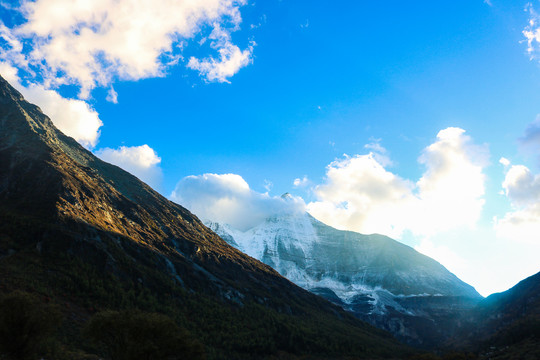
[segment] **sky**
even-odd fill
[[[504,0],[381,1],[205,0],[94,0],[0,0],[0,74],[52,118],[55,125],[102,159],[130,171],[165,196],[191,209],[201,218],[227,222],[244,229],[284,206],[281,194],[292,193],[295,207],[336,228],[388,235],[437,260],[485,296],[505,290],[540,270],[540,1]]]

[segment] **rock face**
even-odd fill
[[[474,288],[459,279],[436,261],[399,242],[378,234],[364,235],[349,231],[340,231],[322,223],[306,213],[289,213],[272,217],[255,227],[246,231],[239,231],[228,225],[207,221],[207,225],[233,246],[271,266],[288,279],[300,286],[322,296],[375,325],[390,331],[400,338],[412,344],[430,346],[442,341],[452,330],[451,320],[452,316],[475,305],[481,298]]]
[[[66,304],[64,309],[68,318],[66,333],[70,344],[77,344],[77,330],[96,309],[120,309],[137,307],[146,310],[165,312],[179,321],[204,343],[210,358],[260,358],[272,354],[325,354],[332,357],[349,356],[393,356],[404,351],[389,335],[353,318],[334,305],[294,285],[270,267],[230,246],[186,209],[166,199],[135,177],[119,168],[101,161],[71,138],[61,133],[38,107],[27,101],[0,76],[0,279],[0,293],[21,288]]]

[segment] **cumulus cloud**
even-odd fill
[[[469,137],[464,135],[465,131],[458,128],[448,128],[439,132],[437,136],[437,141],[425,149],[419,160],[426,168],[424,175],[417,183],[418,195],[424,216],[433,223],[423,226],[429,228],[431,232],[442,230],[465,224],[472,225],[477,222],[485,202],[483,198],[485,177],[483,173],[483,168],[487,163],[487,149],[474,145]],[[431,214],[432,211],[436,211],[436,218]],[[445,227],[445,222],[449,223]]]
[[[412,195],[414,184],[393,174],[385,169],[371,154],[351,157],[346,156],[342,159],[334,161],[328,166],[326,176],[326,183],[315,187],[315,193],[319,200],[308,204],[307,209],[314,217],[336,228],[352,230],[368,233],[378,232],[395,236],[403,231],[402,221],[400,221],[400,214],[404,212],[404,205],[409,203],[413,200]]]
[[[191,56],[187,66],[192,69],[197,71],[210,82],[229,82],[227,79],[237,73],[241,68],[246,66],[252,62],[252,56],[254,44],[253,42],[243,51],[237,46],[232,43],[230,33],[222,29],[217,24],[209,37],[212,40],[211,47],[217,50],[219,55],[218,59],[211,57],[201,60]]]
[[[520,242],[533,243],[540,245],[538,234],[540,234],[540,175],[532,173],[526,166],[520,165],[512,165],[507,172],[503,184],[504,193],[511,203],[513,210],[507,213],[501,219],[495,218],[495,228],[499,236]]]
[[[506,167],[510,165],[510,161],[507,158],[501,157],[499,161],[500,164]]]
[[[524,30],[523,29],[523,34],[525,37],[528,45],[527,50],[532,60],[538,57],[539,48],[540,42],[540,16],[535,10],[533,6],[529,3],[526,10],[529,14],[529,20],[528,24]]]
[[[96,155],[105,161],[111,163],[120,167],[141,179],[143,181],[154,187],[158,185],[161,180],[162,174],[161,169],[159,166],[161,159],[152,148],[145,144],[145,145],[129,147],[122,146],[117,149],[105,148],[97,150]]]
[[[209,220],[229,224],[238,229],[244,231],[259,224],[267,218],[278,214],[302,212],[306,208],[303,200],[297,197],[290,196],[278,197],[271,196],[266,193],[259,193],[251,189],[247,183],[240,175],[232,174],[205,174],[198,176],[188,176],[179,181],[170,197],[174,201],[184,206],[204,220]]]
[[[211,58],[199,61],[193,57],[189,66],[201,72],[209,81],[225,81],[242,67],[250,63],[253,44],[243,51],[231,42],[230,32],[237,30],[242,19],[239,10],[246,0],[203,0],[199,1],[107,0],[81,1],[65,0],[23,0],[21,6],[14,11],[26,21],[14,28],[0,27],[0,37],[4,40],[0,57],[19,68],[35,71],[41,75],[47,88],[67,84],[80,85],[80,98],[86,98],[95,86],[110,86],[114,79],[133,80],[151,77],[162,76],[168,67],[181,61],[183,41],[192,38],[209,27],[214,29],[211,36],[213,49],[219,54],[218,60]],[[26,47],[21,44],[27,44],[31,50],[23,52]],[[110,98],[115,99],[114,93],[110,93]]]
[[[97,112],[90,107],[87,103],[81,100],[64,98],[54,90],[46,89],[41,85],[31,83],[26,86],[21,85],[20,80],[17,75],[17,70],[13,67],[5,63],[0,63],[0,74],[13,86],[20,91],[27,101],[39,105],[43,112],[50,117],[57,128],[67,135],[72,137],[84,146],[90,149],[94,147],[98,141],[102,124]]]
[[[427,236],[461,226],[473,226],[480,216],[484,203],[484,179],[483,168],[487,162],[486,149],[473,144],[471,139],[460,128],[448,128],[439,132],[436,141],[425,149],[419,159],[420,163],[425,166],[425,173],[416,183],[398,176],[384,168],[389,160],[373,152],[366,155],[346,156],[328,165],[325,183],[316,187],[315,192],[318,200],[308,204],[307,209],[313,216],[334,227],[368,233],[380,233],[398,237],[407,229],[415,234]]]
[[[540,175],[533,175],[529,169],[522,165],[513,165],[506,174],[505,179],[502,185],[507,197],[510,199],[511,203],[517,206],[527,206],[533,204],[540,203]]]

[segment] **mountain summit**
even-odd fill
[[[448,335],[441,325],[451,312],[470,308],[482,298],[473,287],[463,282],[438,262],[391,238],[379,234],[365,235],[350,231],[341,231],[326,225],[306,213],[297,212],[272,216],[262,223],[246,231],[240,231],[226,224],[207,222],[207,225],[233,246],[271,266],[294,283],[324,297],[374,324],[392,332],[404,340],[414,344],[421,345],[437,343]]]
[[[1,292],[23,289],[61,304],[67,320],[63,330],[68,345],[82,351],[80,328],[96,310],[140,309],[167,313],[203,343],[209,358],[262,358],[278,354],[284,358],[310,354],[314,357],[390,357],[407,352],[388,335],[352,317],[339,308],[291,283],[270,267],[244,254],[229,245],[184,208],[166,199],[135,177],[119,168],[101,161],[71,138],[61,133],[38,107],[27,101],[0,76],[0,264]]]

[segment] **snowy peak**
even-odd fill
[[[225,240],[245,253],[268,264],[283,274],[294,267],[305,268],[306,260],[311,251],[312,241],[318,237],[309,216],[306,212],[302,214],[296,214],[278,215],[268,218],[262,223],[248,230],[244,231],[238,230],[227,224],[221,224],[209,221],[205,222],[207,226],[217,233]]]
[[[207,222],[208,226],[230,243],[249,255],[266,263],[291,280],[307,289],[321,287],[329,288],[344,300],[356,292],[368,289],[382,288],[395,295],[436,295],[481,297],[474,289],[460,280],[437,262],[407,246],[382,235],[364,235],[354,232],[337,230],[320,222],[307,213],[279,215],[268,218],[262,223],[246,231],[239,231],[227,225]]]
[[[439,322],[454,316],[456,311],[469,308],[478,302],[481,298],[474,288],[459,279],[436,261],[393,239],[377,234],[365,235],[349,231],[341,231],[326,225],[304,212],[276,215],[245,231],[240,231],[229,225],[210,222],[205,223],[226,241],[247,254],[265,263],[296,284],[337,304],[375,325],[383,328],[412,343],[421,341],[433,331],[432,326],[438,327]],[[448,334],[439,334],[442,338]],[[419,329],[417,324],[423,324]]]
[[[287,200],[293,200],[293,196],[289,193],[287,192],[281,195],[281,197],[282,199]]]

